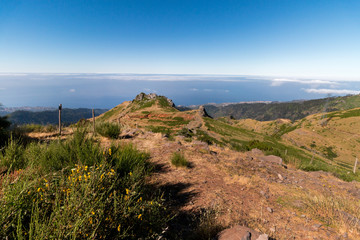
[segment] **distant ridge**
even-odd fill
[[[298,120],[310,115],[323,112],[324,110],[328,112],[346,110],[360,107],[360,95],[348,95],[350,96],[338,97],[333,97],[311,100],[297,100],[289,102],[253,102],[235,103],[213,104],[206,104],[204,106],[209,115],[215,118],[222,117],[227,117],[231,116],[236,119],[245,119],[249,118],[261,121],[266,121],[284,118],[292,120]],[[179,110],[186,110],[186,107],[180,107]],[[195,106],[191,106],[187,109],[195,109]],[[327,105],[326,109],[323,108]]]
[[[39,111],[37,112],[33,111],[29,111],[19,110],[14,112],[9,115],[9,119],[11,123],[20,125],[23,124],[40,124],[44,125],[49,124],[58,124],[58,110],[53,110]],[[92,118],[92,109],[83,108],[75,109],[64,108],[62,111],[62,122],[66,125],[78,122],[81,118],[82,119]],[[95,117],[107,111],[107,109],[95,109]]]

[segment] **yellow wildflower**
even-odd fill
[[[126,188],[126,194],[128,195],[130,192],[130,190]]]
[[[138,217],[138,219],[140,219],[142,215],[143,214],[139,214]]]
[[[120,232],[121,227],[120,223],[117,228],[117,231]]]
[[[132,176],[132,172],[129,172],[129,176]]]
[[[109,150],[109,154],[111,157],[111,147]]]

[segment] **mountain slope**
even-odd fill
[[[319,113],[326,111],[335,111],[352,109],[353,108],[360,107],[360,95],[351,95],[353,96],[335,97],[320,99],[303,101],[283,102],[261,103],[248,103],[230,104],[225,106],[205,105],[207,112],[214,118],[227,116],[231,116],[237,119],[245,119],[249,118],[263,121],[274,120],[280,118],[284,118],[292,120],[296,120],[301,119],[309,115]]]

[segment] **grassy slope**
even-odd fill
[[[303,170],[322,170],[331,172],[345,180],[360,179],[357,174],[352,174],[352,167],[360,141],[356,131],[360,126],[357,122],[357,116],[360,116],[360,110],[353,110],[333,112],[326,115],[318,114],[293,122],[289,120],[280,120],[261,122],[254,120],[232,120],[223,118],[217,120],[206,118],[200,121],[204,124],[197,131],[189,132],[182,130],[188,123],[196,119],[196,111],[189,111],[181,112],[168,105],[165,98],[159,97],[157,99],[130,102],[120,105],[99,117],[100,121],[118,122],[133,127],[138,127],[166,134],[171,138],[178,134],[182,135],[189,141],[195,139],[212,144],[216,144],[240,151],[246,151],[257,148],[268,154],[280,156],[286,163],[290,163]],[[358,96],[350,96],[341,98],[334,98],[329,106],[352,107]],[[327,122],[327,126],[323,127],[322,122]]]

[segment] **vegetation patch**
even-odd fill
[[[118,124],[107,122],[102,122],[104,123],[97,124],[96,127],[96,131],[101,135],[105,137],[106,137],[114,139],[118,138],[119,135],[121,130],[120,126]]]
[[[222,143],[215,138],[210,136],[210,135],[203,131],[199,130],[196,131],[196,136],[198,140],[206,143],[210,145],[214,144],[215,143],[219,145],[223,145]]]
[[[360,116],[360,109],[352,109],[354,110],[350,110],[343,112],[336,112],[328,114],[327,117],[336,117],[343,118],[356,117]]]
[[[174,166],[179,167],[190,167],[190,163],[185,157],[183,154],[183,153],[178,152],[174,152],[172,155],[171,160],[171,162]]]
[[[147,121],[152,122],[156,122],[161,123],[168,126],[176,126],[185,125],[189,123],[191,121],[185,120],[183,119],[185,118],[179,117],[173,117],[171,121],[167,121],[156,119],[150,119]]]
[[[327,158],[331,160],[332,160],[338,156],[334,150],[332,149],[335,149],[331,146],[327,147],[324,147],[322,148],[323,152],[326,157]]]
[[[282,124],[278,130],[273,134],[273,137],[278,139],[282,137],[281,136],[285,134],[295,130],[296,128],[297,130],[298,125],[293,126],[286,124]]]
[[[148,108],[154,105],[156,101],[154,100],[156,99],[151,99],[153,100],[141,100],[143,101],[134,100],[132,104],[132,108],[131,111],[134,112],[134,111],[143,109]]]
[[[166,135],[170,135],[172,132],[173,131],[169,128],[162,126],[147,126],[147,130],[148,129],[154,133],[161,133]]]

